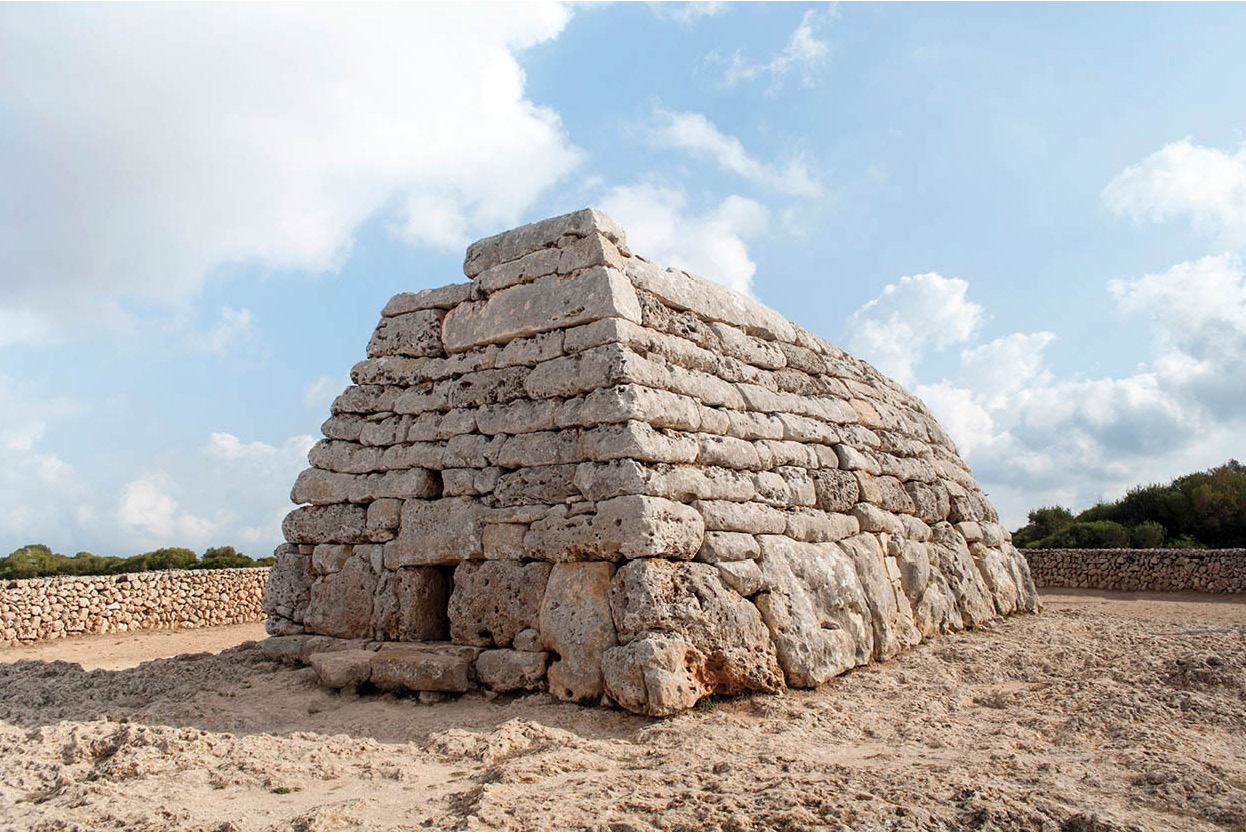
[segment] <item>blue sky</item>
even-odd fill
[[[1083,508],[1139,482],[1156,481],[1246,455],[1246,105],[1245,8],[1239,4],[619,4],[605,5],[0,5],[0,506],[0,553],[37,540],[64,552],[131,553],[158,546],[232,544],[259,556],[275,547],[293,479],[391,294],[460,281],[463,247],[474,238],[592,204],[623,222],[635,252],[737,287],[872,362],[920,395],[950,431],[1010,527],[1041,503]]]

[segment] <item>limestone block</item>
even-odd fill
[[[786,358],[781,350],[773,343],[747,335],[740,329],[722,322],[711,322],[710,327],[719,338],[722,348],[726,354],[756,367],[774,370],[782,369],[786,364]]]
[[[469,299],[473,285],[470,281],[416,292],[406,292],[397,294],[390,300],[382,311],[382,315],[387,317],[398,316],[423,310],[450,309]]]
[[[547,467],[559,464],[574,464],[583,460],[578,433],[565,431],[535,432],[506,438],[493,456],[493,462],[502,467],[516,469],[526,467]]]
[[[699,563],[677,563],[661,559],[640,559],[621,567],[611,583],[611,608],[620,642],[625,644],[658,633],[676,633],[698,649],[704,657],[704,666],[697,675],[714,692],[729,694],[751,691],[777,691],[783,687],[782,674],[768,633],[756,608],[724,583],[716,567]]]
[[[762,439],[753,442],[764,468],[795,466],[808,470],[816,470],[826,468],[837,470],[838,462],[831,448],[822,446],[811,448],[810,444],[791,441]],[[825,459],[833,461],[829,467],[823,462]]]
[[[859,498],[859,484],[851,472],[829,469],[820,469],[810,473],[815,492],[815,504],[818,508],[828,512],[845,512],[851,510]]]
[[[879,474],[880,470],[876,461],[866,452],[843,443],[834,445],[834,450],[839,460],[841,469],[851,471],[863,471],[869,474]]]
[[[873,652],[873,635],[871,610],[851,559],[835,543],[800,543],[782,536],[760,536],[761,556],[758,562],[768,589],[756,596],[754,601],[769,630],[788,684],[797,687],[815,687],[848,669],[868,662]]]
[[[583,431],[580,436],[581,450],[584,460],[608,461],[627,458],[645,462],[678,463],[694,463],[698,454],[698,444],[695,438],[687,434],[675,432],[660,432],[644,422],[630,421],[626,423],[599,426]]]
[[[369,680],[371,664],[374,658],[375,652],[365,649],[343,651],[314,653],[308,655],[307,662],[316,673],[320,684],[327,687],[336,689],[363,684]]]
[[[749,442],[734,437],[703,434],[694,435],[698,445],[697,464],[703,466],[719,466],[736,469],[757,470],[759,466],[759,460],[756,448]]]
[[[434,498],[439,496],[441,491],[441,480],[435,472],[426,469],[414,468],[412,469],[397,469],[384,472],[377,480],[371,492],[371,500],[390,498],[400,499],[417,498]]]
[[[311,572],[315,577],[339,571],[347,561],[354,553],[355,545],[321,544],[314,547],[311,557]]]
[[[778,313],[743,295],[718,284],[681,272],[666,270],[638,258],[632,258],[627,261],[626,272],[636,287],[656,296],[669,306],[677,310],[690,310],[706,320],[724,322],[743,327],[746,333],[770,340],[789,341],[795,336],[792,326]]]
[[[315,505],[296,508],[285,517],[282,528],[286,541],[297,544],[334,543],[363,543],[368,541],[366,530],[366,510],[361,506],[350,504],[338,504],[323,506]]]
[[[414,312],[382,318],[374,332],[367,349],[368,357],[391,356],[407,356],[411,357],[436,356],[443,353],[441,338],[441,314],[435,310],[422,310]]]
[[[481,652],[476,662],[476,674],[479,681],[494,692],[505,692],[538,688],[544,678],[549,655],[542,651],[520,651],[512,649],[489,649]]]
[[[969,542],[968,547],[974,562],[990,593],[996,611],[1002,615],[1011,614],[1016,610],[1018,601],[1018,591],[1015,580],[1003,554],[998,550],[987,548],[979,542]]]
[[[393,410],[396,397],[399,389],[391,386],[371,385],[354,385],[349,387],[331,403],[331,413],[336,414],[346,414],[369,415]]]
[[[607,694],[619,705],[633,712],[656,716],[672,715],[692,707],[702,698],[714,690],[702,677],[707,665],[705,655],[681,636],[669,634],[653,634],[623,646],[610,647],[603,655],[602,670]]]
[[[949,496],[945,489],[940,488],[939,485],[916,482],[908,482],[903,485],[913,501],[917,517],[927,524],[935,524],[946,519],[950,510]]]
[[[500,352],[495,366],[501,368],[513,366],[533,366],[563,355],[564,332],[559,329],[527,338],[517,338],[505,345]]]
[[[691,559],[700,548],[705,529],[701,516],[690,507],[658,497],[633,495],[610,499],[597,503],[595,512],[569,516],[551,515],[532,524],[523,541],[528,558],[559,562],[589,559],[632,559],[650,556],[664,556],[675,559]]]
[[[524,226],[478,241],[468,247],[464,267],[467,277],[474,278],[490,267],[520,258],[528,254],[556,246],[566,235],[577,238],[596,233],[619,245],[625,245],[626,239],[623,229],[613,220],[598,210],[590,208]]]
[[[989,621],[995,616],[995,607],[989,591],[971,556],[967,545],[948,522],[940,522],[931,527],[935,537],[932,546],[939,570],[947,582],[965,627],[969,627]]]
[[[1039,610],[1039,600],[1035,587],[1028,561],[1009,541],[1000,545],[1000,549],[1007,560],[1017,586],[1018,594],[1018,611],[1035,613]]]
[[[409,421],[410,417],[406,415],[392,415],[381,419],[372,417],[365,421],[360,433],[359,442],[365,446],[389,446],[406,439],[406,426],[404,421]]]
[[[538,401],[521,399],[512,401],[504,405],[492,405],[484,406],[476,412],[476,421],[480,432],[489,435],[507,434],[516,435],[550,430],[556,427],[555,413],[559,407],[559,402],[542,399]]]
[[[492,266],[480,273],[475,280],[482,292],[490,294],[515,285],[529,283],[536,278],[556,274],[561,256],[561,250],[557,248],[549,248],[529,253],[517,259]]]
[[[855,516],[838,513],[827,513],[820,510],[804,508],[795,508],[787,512],[787,525],[785,533],[788,537],[799,541],[814,542],[826,542],[835,541],[855,535],[860,531],[860,523]]]
[[[902,650],[918,643],[922,636],[914,625],[910,603],[902,590],[898,573],[893,577],[888,571],[883,550],[877,537],[869,534],[860,534],[837,543],[851,557],[871,612],[871,623],[874,634],[873,657],[880,660],[888,659]]]
[[[696,432],[701,426],[702,407],[689,397],[669,392],[628,383],[598,389],[583,397],[576,397],[561,404],[555,416],[555,423],[561,427],[591,427],[601,424],[620,423],[632,420],[642,421],[657,429],[675,429]]]
[[[814,483],[807,470],[798,467],[780,466],[771,471],[758,472],[753,477],[757,493],[756,500],[780,507],[811,507],[815,505],[816,499]]]
[[[480,650],[472,647],[443,644],[414,644],[408,645],[389,643],[378,649],[371,662],[370,681],[382,690],[403,690],[441,692],[465,692],[473,687],[474,672],[473,665]]]
[[[699,561],[713,564],[755,559],[760,555],[760,549],[756,539],[752,534],[738,532],[716,531],[707,531],[696,559]]]
[[[550,693],[561,700],[570,701],[599,696],[602,692],[602,654],[618,642],[609,602],[610,583],[615,570],[613,564],[606,562],[579,562],[552,566],[539,618],[540,642],[558,656],[548,667],[547,678]]]
[[[482,551],[484,560],[521,560],[524,556],[524,538],[528,529],[528,524],[504,522],[500,523],[485,523],[482,533]]]
[[[895,515],[866,503],[858,503],[851,509],[851,515],[856,518],[863,532],[884,533],[891,535],[903,535],[904,526]]]
[[[735,561],[724,561],[717,564],[720,577],[727,586],[743,597],[749,597],[769,587],[757,563],[750,559]]]
[[[411,566],[457,564],[461,561],[482,558],[483,507],[474,500],[456,497],[429,501],[411,499],[403,503],[398,537],[385,544],[384,563],[387,569]]]
[[[517,650],[523,652],[541,652],[544,648],[541,642],[540,634],[538,630],[534,628],[526,628],[517,633],[513,641],[513,647]]]
[[[485,469],[495,462],[500,462],[499,452],[508,439],[501,437],[491,438],[478,434],[463,434],[452,438],[446,443],[442,457],[441,464],[444,469],[462,468]]]
[[[599,233],[591,233],[562,247],[557,269],[558,273],[565,274],[600,266],[620,270],[625,267],[625,258],[613,241]]]
[[[317,578],[311,585],[308,604],[303,621],[308,631],[340,638],[372,638],[372,617],[377,578],[370,565],[357,556],[351,556],[337,571]]]
[[[403,501],[393,498],[381,498],[368,505],[366,512],[366,531],[370,540],[374,542],[383,542],[392,538],[400,523],[400,513]]]
[[[783,534],[787,527],[787,517],[785,513],[773,507],[757,502],[706,501],[699,500],[692,503],[692,507],[703,516],[706,530],[750,533],[751,534]]]
[[[452,353],[464,351],[478,345],[508,342],[517,337],[527,337],[552,330],[565,328],[608,317],[619,317],[639,322],[641,313],[633,288],[621,272],[602,267],[574,276],[549,276],[498,291],[484,301],[464,303],[449,312],[444,320],[442,338],[446,349]]]
[[[449,596],[449,582],[446,572],[437,568],[401,568],[403,569],[382,571],[376,590],[372,616],[374,636],[379,640],[405,642],[443,640],[448,637],[447,604]]]
[[[361,416],[348,414],[337,414],[325,420],[320,429],[325,438],[333,440],[358,441],[364,421]]]
[[[455,569],[453,589],[449,599],[448,612],[451,639],[454,643],[464,645],[509,647],[518,631],[538,625],[541,605],[551,566],[547,563],[536,562],[524,564],[512,561],[485,561],[481,562],[463,562]]]
[[[627,347],[616,344],[609,344],[550,360],[535,366],[524,380],[525,394],[533,400],[575,397],[613,386],[637,381],[640,358]]]
[[[499,476],[493,493],[497,506],[511,506],[537,504],[559,504],[581,494],[575,482],[578,466],[574,464],[544,465],[520,469]]]
[[[764,439],[779,440],[784,439],[784,430],[783,423],[776,417],[772,415],[726,410],[725,415],[728,419],[727,435],[746,440],[760,440]]]
[[[309,467],[300,473],[291,491],[291,501],[296,504],[310,503],[327,505],[347,502],[351,485],[358,476]]]
[[[981,527],[977,522],[969,521],[963,521],[953,525],[967,543],[972,544],[983,540],[983,531]]]
[[[302,555],[288,545],[277,547],[274,564],[269,573],[263,599],[263,610],[271,616],[276,616],[298,623],[302,622],[309,597],[309,591],[312,580],[310,555]]]
[[[888,512],[897,513],[915,513],[916,509],[912,499],[899,480],[891,476],[881,475],[874,476],[862,471],[853,472],[858,481],[860,501],[868,503]]]
[[[377,470],[381,457],[381,450],[374,447],[366,447],[354,442],[327,440],[320,440],[309,452],[308,459],[313,467],[338,473],[365,474]]]

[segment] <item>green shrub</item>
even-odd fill
[[[1129,538],[1131,547],[1144,549],[1161,547],[1165,541],[1166,531],[1162,524],[1155,521],[1144,521],[1129,529]]]
[[[1038,548],[1060,548],[1083,549],[1118,548],[1128,547],[1130,540],[1129,531],[1121,524],[1111,521],[1095,521],[1087,522],[1077,521],[1064,529],[1034,544]]]

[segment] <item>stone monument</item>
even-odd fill
[[[814,687],[855,666],[888,658],[923,639],[1039,606],[1028,568],[950,439],[919,400],[866,364],[745,295],[632,254],[618,224],[589,208],[483,239],[467,248],[464,283],[399,295],[389,302],[346,391],[334,403],[306,470],[297,479],[265,600],[271,656],[311,663],[327,686],[365,685],[425,693],[546,689],[559,700],[614,703],[645,715],[672,715],[706,696]]]

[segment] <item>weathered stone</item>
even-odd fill
[[[874,632],[873,655],[875,659],[884,660],[919,642],[922,634],[914,626],[911,607],[901,588],[899,572],[893,578],[888,572],[884,552],[876,535],[862,534],[837,543],[852,559],[871,612],[871,624]]]
[[[848,669],[868,662],[873,652],[872,617],[869,604],[850,558],[835,543],[801,543],[779,536],[760,536],[762,555],[758,563],[769,590],[756,595],[755,603],[769,630],[788,684],[795,687],[815,687]]]
[[[417,565],[453,565],[466,560],[482,558],[483,508],[476,502],[463,498],[448,498],[432,501],[410,500],[404,502],[398,536],[385,544],[384,566],[389,569]]]
[[[450,309],[470,298],[472,283],[467,282],[413,292],[406,292],[395,295],[387,304],[382,312],[382,316],[398,316],[423,310],[438,309]]]
[[[337,571],[319,577],[311,584],[308,603],[303,622],[308,629],[317,633],[342,638],[369,638],[373,636],[373,609],[377,580],[369,564],[357,556],[350,556]]]
[[[768,587],[765,578],[756,562],[751,559],[719,562],[717,566],[720,577],[727,586],[743,597],[750,597]]]
[[[932,527],[935,538],[932,546],[940,572],[947,582],[965,627],[971,627],[988,621],[995,616],[994,603],[964,541],[948,522],[940,522]]]
[[[490,267],[520,258],[531,253],[556,246],[565,235],[577,238],[596,233],[619,245],[625,244],[626,239],[622,228],[613,220],[596,209],[586,209],[519,227],[479,241],[468,247],[464,267],[467,277],[474,278]]]
[[[409,645],[389,643],[378,649],[371,662],[370,682],[380,689],[443,692],[465,692],[474,687],[474,663],[480,650],[473,647],[426,643]]]
[[[632,559],[650,556],[663,556],[676,559],[692,559],[701,546],[705,528],[701,516],[692,508],[662,498],[632,495],[598,502],[595,512],[576,515],[550,515],[532,524],[524,539],[525,552],[529,558],[560,562],[594,559]]]
[[[370,540],[374,542],[386,541],[392,538],[400,523],[400,513],[403,502],[395,498],[380,498],[368,505],[366,512],[366,531]]]
[[[326,505],[348,502],[350,488],[358,476],[344,473],[332,472],[315,468],[310,468],[302,471],[296,480],[291,492],[291,501],[296,504],[319,504]]]
[[[534,628],[525,628],[516,634],[513,641],[513,648],[522,652],[541,652],[544,648],[541,642],[540,634],[538,630]]]
[[[784,685],[774,649],[757,609],[723,582],[716,567],[699,563],[674,563],[659,559],[641,559],[629,563],[618,571],[611,585],[611,608],[620,642],[627,643],[658,633],[678,634],[699,650],[704,658],[704,666],[697,675],[714,693],[733,694],[748,691],[778,691]]]
[[[373,610],[373,632],[377,640],[407,642],[443,640],[448,639],[447,605],[450,585],[447,574],[443,569],[417,567],[383,571],[377,586]]]
[[[350,503],[324,506],[307,506],[296,508],[287,515],[282,526],[283,534],[287,542],[311,544],[321,542],[348,543],[362,543],[367,541],[365,508]]]
[[[751,534],[784,534],[787,526],[787,517],[785,513],[773,507],[756,502],[698,501],[693,502],[693,507],[703,516],[706,530],[750,533]]]
[[[708,664],[704,654],[679,634],[651,634],[623,646],[616,646],[607,650],[602,657],[602,669],[607,694],[619,705],[634,712],[657,716],[667,716],[691,708],[703,697],[713,692],[711,682],[703,677]]]
[[[508,342],[517,337],[527,337],[555,329],[564,328],[608,317],[617,317],[639,321],[640,309],[631,285],[623,274],[606,268],[597,268],[583,274],[572,276],[547,276],[526,284],[514,286],[497,292],[484,301],[464,303],[448,313],[443,324],[442,341],[449,352],[460,352],[478,345]]]
[[[364,649],[355,650],[323,653],[314,653],[308,656],[307,661],[317,675],[320,684],[330,688],[339,689],[350,686],[356,686],[367,682],[370,676],[371,665],[376,652]]]
[[[810,473],[815,489],[815,503],[818,508],[828,512],[847,512],[857,503],[859,496],[859,487],[857,479],[848,471],[821,469]]]
[[[748,533],[721,531],[706,531],[702,545],[696,557],[699,562],[718,563],[754,559],[760,555],[760,548],[754,535]]]
[[[321,440],[309,452],[309,461],[313,467],[340,473],[365,474],[376,470],[381,457],[381,450],[374,447],[364,447],[356,443],[345,441]]]
[[[381,319],[368,345],[368,357],[391,356],[407,356],[411,357],[436,356],[443,353],[441,338],[441,316],[436,310],[423,310]]]
[[[522,651],[511,649],[490,649],[481,652],[476,661],[476,675],[481,684],[497,692],[509,692],[517,690],[534,689],[539,687],[544,678],[549,655],[542,651]]]
[[[542,644],[557,655],[548,668],[547,679],[550,693],[560,700],[573,701],[596,697],[603,693],[602,672],[602,654],[618,642],[610,607],[609,592],[615,566],[606,562],[581,562],[553,565],[540,612],[539,627]]]
[[[541,605],[551,566],[547,563],[537,562],[522,564],[511,561],[461,562],[454,574],[454,589],[449,599],[448,612],[451,639],[454,643],[464,645],[508,647],[519,630],[538,626]]]

